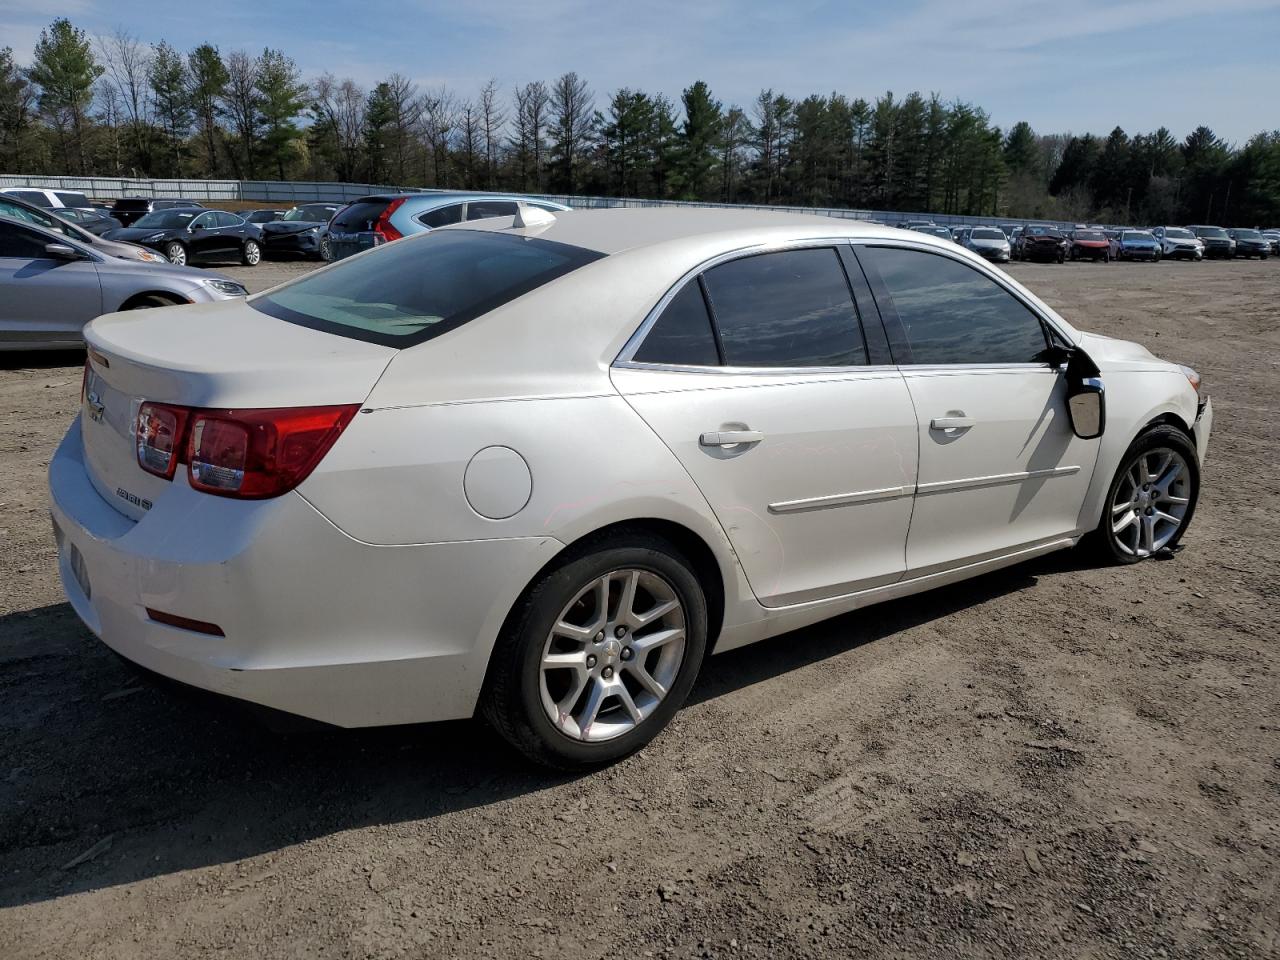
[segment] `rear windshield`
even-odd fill
[[[333,226],[349,231],[356,232],[372,230],[373,224],[388,206],[391,201],[387,199],[356,200],[341,211],[333,222]]]
[[[150,209],[150,201],[145,198],[122,198],[115,201],[112,209],[126,211],[145,211]]]
[[[310,328],[388,346],[405,347],[436,337],[603,256],[597,252],[545,240],[480,231],[442,230],[394,243],[370,253],[346,260],[249,301],[252,307],[268,315]]]
[[[82,193],[68,192],[55,192],[55,194],[65,207],[90,207],[91,204],[88,198]]]
[[[332,205],[309,204],[293,207],[283,215],[283,220],[288,221],[321,222],[327,221],[338,208]]]
[[[996,229],[974,228],[970,235],[972,239],[979,240],[999,240],[1001,241],[1006,239],[1005,234],[1001,231]]]
[[[199,211],[188,211],[166,210],[148,214],[135,222],[133,226],[137,228],[175,228],[184,227],[198,215]]]

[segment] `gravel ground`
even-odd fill
[[[1184,551],[1171,561],[1103,570],[1077,554],[1058,555],[927,595],[871,609],[711,660],[691,700],[667,733],[640,755],[586,778],[549,775],[524,765],[478,722],[356,732],[273,733],[228,705],[149,686],[87,634],[60,596],[45,503],[44,466],[77,406],[81,357],[9,356],[0,367],[0,937],[0,957],[17,958],[175,957],[335,958],[568,957],[1269,957],[1280,951],[1280,685],[1277,675],[1280,393],[1279,264],[1013,265],[1010,270],[1082,327],[1140,341],[1203,372],[1218,416],[1202,501]],[[260,287],[305,268],[291,264],[227,269]]]

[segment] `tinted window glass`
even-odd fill
[[[704,298],[697,280],[688,283],[669,303],[650,330],[634,357],[637,362],[707,366],[719,366],[719,358]]]
[[[479,231],[444,231],[422,234],[408,241],[392,244],[373,255],[344,260],[329,269],[312,274],[250,301],[254,308],[269,315],[315,329],[395,347],[410,346],[446,332],[604,255],[597,252],[550,241]]]
[[[45,259],[49,257],[44,248],[47,242],[53,242],[34,232],[23,228],[15,224],[0,222],[0,257],[27,259]]]
[[[218,227],[231,227],[240,225],[242,221],[241,218],[233,214],[225,212],[216,212],[214,215]]]
[[[865,364],[866,354],[848,283],[835,251],[827,247],[786,251],[743,258],[709,269],[704,276],[724,350],[725,363],[732,366],[844,366]]]
[[[19,206],[15,203],[6,202],[0,195],[0,215],[11,217],[17,219],[36,223],[42,226],[51,227],[55,226],[53,218]]]
[[[516,203],[511,201],[482,201],[478,202],[472,201],[467,204],[467,221],[515,215],[517,207]]]
[[[369,201],[356,201],[350,204],[341,211],[334,220],[333,226],[342,230],[357,232],[372,230],[373,224],[388,206],[390,201],[377,199]]]
[[[462,204],[454,204],[429,211],[421,216],[420,222],[431,228],[441,227],[460,222],[462,214]]]
[[[13,194],[19,198],[35,205],[43,207],[48,207],[52,206],[51,202],[43,192],[39,191],[14,191]]]
[[[55,191],[55,195],[61,201],[64,206],[71,207],[88,207],[92,205],[89,200],[83,193]]]
[[[1036,362],[1047,344],[1042,326],[1034,314],[996,282],[967,265],[943,256],[896,248],[870,247],[859,252],[879,273],[891,297],[909,343],[915,364],[1004,363]]]

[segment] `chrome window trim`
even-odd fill
[[[718,254],[688,271],[677,280],[650,310],[610,366],[631,369],[660,370],[709,374],[760,375],[810,373],[856,372],[877,369],[893,370],[893,366],[873,367],[865,364],[833,367],[762,367],[686,365],[635,361],[634,355],[667,306],[683,289],[686,285],[708,270],[727,262],[752,256],[798,249],[827,247],[834,250],[841,245],[848,245],[852,238],[846,237],[813,238],[748,245]],[[857,316],[856,302],[851,291],[850,300]],[[865,320],[859,332],[865,336]]]
[[[643,370],[660,372],[708,375],[756,376],[760,377],[820,374],[830,378],[842,378],[855,374],[900,375],[899,368],[893,365],[826,366],[774,367],[707,366],[628,361],[618,361],[611,365],[611,369]]]
[[[860,246],[891,247],[914,250],[950,259],[973,269],[992,280],[1068,343],[1075,343],[1074,339],[1036,305],[1025,299],[1024,295],[1010,285],[1011,278],[992,267],[988,261],[975,255],[974,259],[956,256],[953,251],[897,238],[882,239],[857,237],[847,240],[855,249]],[[1020,364],[973,364],[967,366],[1024,366]],[[935,367],[953,368],[966,365],[927,365]],[[903,365],[904,373],[908,368],[917,369],[916,365]],[[1040,367],[1045,365],[1032,363],[1025,366]]]

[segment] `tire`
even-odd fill
[[[187,265],[188,259],[188,255],[186,249],[183,244],[177,241],[172,241],[165,245],[164,252],[166,257],[173,263],[177,265]]]
[[[176,305],[176,301],[167,298],[157,294],[153,294],[140,297],[124,309],[133,310],[163,307]]]
[[[705,652],[707,632],[706,598],[689,562],[670,541],[636,531],[592,539],[570,550],[562,561],[533,583],[512,611],[495,646],[481,696],[480,712],[502,737],[534,763],[563,770],[583,770],[616,761],[642,748],[664,728],[693,687]],[[621,609],[630,583],[630,595],[650,614],[675,600],[677,609],[634,629],[639,642],[672,636],[638,655],[632,652],[631,633],[618,634],[628,610]],[[637,671],[659,682],[665,694],[659,698],[637,679]],[[569,666],[545,668],[544,657],[569,659]],[[608,597],[604,617],[600,616],[600,584],[603,580]],[[616,692],[620,688],[627,690],[626,701]]]
[[[1177,546],[1193,518],[1200,490],[1199,462],[1193,442],[1181,429],[1165,424],[1158,424],[1145,431],[1128,448],[1109,487],[1098,526],[1092,535],[1096,552],[1104,559],[1116,564],[1134,564],[1154,555],[1170,553]],[[1118,513],[1125,503],[1134,503],[1142,492],[1134,480],[1143,478],[1143,460],[1148,466],[1155,465],[1157,478],[1151,486],[1154,494],[1162,485],[1186,499],[1185,504],[1173,505],[1153,499],[1149,508],[1158,516],[1163,509],[1175,514],[1182,508],[1176,528],[1168,530],[1168,521],[1152,520],[1153,536],[1146,542],[1141,509],[1132,508],[1130,514]],[[1180,458],[1182,469],[1176,477],[1165,483],[1168,467],[1160,469],[1161,453],[1171,453]],[[1114,527],[1126,520],[1118,534]],[[1139,530],[1130,530],[1137,523]]]
[[[318,255],[323,262],[332,262],[332,255],[329,237],[326,235],[320,239],[318,250]]]
[[[252,239],[246,239],[242,247],[241,254],[241,261],[244,266],[256,266],[261,262],[262,256],[261,248],[258,242]]]

